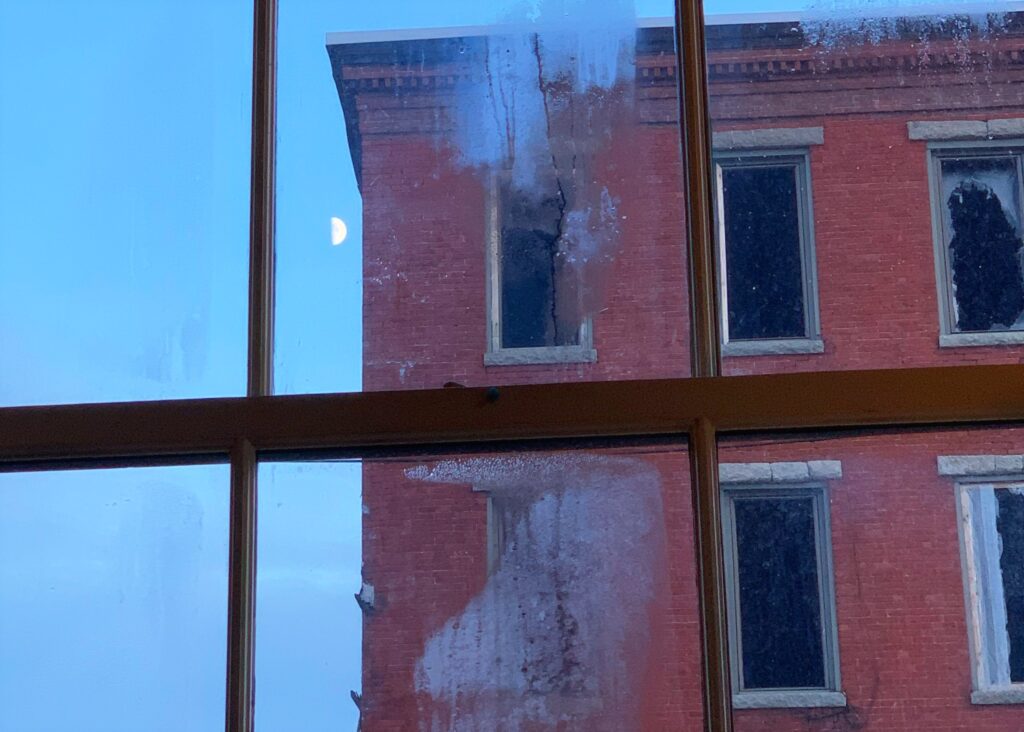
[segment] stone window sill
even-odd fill
[[[815,690],[809,691],[744,691],[733,695],[733,705],[735,709],[801,708],[824,708],[847,707],[847,700],[845,694],[838,691]]]
[[[944,348],[1012,345],[1024,345],[1024,330],[1019,331],[1001,331],[946,334],[940,335],[939,345]]]
[[[509,366],[539,364],[556,364],[593,363],[597,361],[597,353],[595,349],[579,346],[556,346],[548,347],[504,349],[490,352],[484,354],[484,366]]]
[[[1024,704],[1024,684],[1009,687],[981,690],[976,690],[972,692],[971,699],[972,704],[979,705],[1016,704]]]
[[[796,339],[760,340],[744,341],[732,341],[723,345],[723,356],[789,355],[794,354],[819,354],[824,353],[824,342],[819,338],[802,338]]]

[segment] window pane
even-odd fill
[[[699,629],[688,460],[685,445],[654,443],[531,452],[408,456],[367,459],[362,464],[266,465],[261,468],[257,726],[260,731],[283,729],[333,730],[348,727],[359,712],[363,729],[521,730],[634,730],[699,729],[702,725]]]
[[[0,274],[0,406],[235,395],[245,391],[252,5],[248,0],[29,2],[0,1]]]
[[[0,475],[0,675],[0,729],[26,731],[135,732],[139,730],[217,732],[224,729],[228,552],[229,471],[226,466],[197,466]]]
[[[960,331],[986,331],[1024,328],[1024,279],[1021,268],[1021,240],[1020,236],[1021,200],[1017,157],[1008,155],[1001,157],[959,157],[943,158],[941,164],[943,239],[946,250],[956,329]]]
[[[728,339],[733,340],[806,337],[804,305],[804,270],[802,258],[797,172],[795,167],[756,166],[751,167],[729,166],[722,169],[723,228],[728,298]]]
[[[768,729],[828,732],[837,728],[1013,730],[1019,725],[1024,689],[1020,674],[1022,626],[1021,573],[1024,513],[1024,427],[1007,426],[963,429],[880,430],[723,437],[719,446],[736,729],[740,732]]]
[[[1024,491],[1024,487],[1017,486],[994,491],[998,502],[997,532],[1000,542],[1000,571],[1007,611],[1006,629],[1009,641],[1008,662],[1010,669],[1010,681],[1014,683],[1024,683]]]
[[[818,573],[814,502],[810,499],[734,498],[739,619],[741,629],[743,689],[825,687],[821,615],[821,601]]]
[[[361,691],[362,613],[353,598],[361,590],[361,518],[360,465],[328,462],[324,464],[263,464],[259,473],[256,663],[256,729],[260,732],[332,732],[357,729],[359,713],[353,697]]]
[[[526,4],[505,0],[478,3],[450,0],[430,5],[394,0],[353,8],[336,0],[283,0],[280,12],[280,34],[276,390],[280,393],[429,388],[451,383],[473,385],[684,376],[689,374],[689,334],[682,174],[671,1],[579,0]]]
[[[1024,14],[1015,2],[968,3],[783,0],[768,4],[746,0],[706,0],[706,40],[712,143],[718,168],[718,229],[725,374],[745,374],[1020,362],[1024,356],[1024,243],[1022,236],[1021,141],[1024,137],[1024,71],[1013,55],[1020,44]],[[797,182],[776,166],[799,157]]]

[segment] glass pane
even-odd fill
[[[224,728],[229,510],[229,469],[225,466],[193,466],[0,475],[0,729],[26,731],[136,732],[140,730],[218,732]]]
[[[276,391],[293,393],[439,387],[449,382],[470,385],[688,376],[689,327],[677,87],[671,1],[581,0],[527,4],[507,0],[473,3],[457,0],[429,4],[392,0],[355,9],[336,0],[283,0],[280,10],[280,35]]]
[[[707,0],[705,7],[710,108],[717,176],[717,211],[725,373],[734,374],[1020,362],[1024,355],[1024,202],[1021,180],[1024,160],[1024,76],[1014,54],[1021,38],[1023,14],[1014,2],[970,3],[786,0],[766,4],[749,0]],[[797,179],[780,173],[796,160]]]
[[[740,631],[742,685],[744,689],[820,687],[825,686],[819,577],[817,564],[816,517],[813,498],[783,497],[735,497],[732,502],[735,542],[738,620]]]
[[[252,5],[251,0],[207,0],[127,2],[119,0],[22,2],[0,1],[0,281],[0,406],[237,395],[245,391],[251,81]]]
[[[747,165],[735,164],[723,167],[721,188],[725,262],[727,303],[727,339],[732,340],[748,340],[805,337],[807,333],[803,286],[802,238],[798,205],[798,172],[795,166]]]
[[[637,445],[522,453],[437,455],[367,460],[359,464],[262,466],[256,728],[328,730],[347,728],[359,713],[363,729],[513,730],[634,730],[701,729],[702,719],[700,652],[688,460],[683,445]],[[357,646],[362,635],[361,670]]]
[[[826,732],[839,728],[886,729],[1016,730],[1024,697],[1024,591],[1024,427],[1009,426],[961,429],[851,431],[723,438],[719,445],[735,718],[738,732],[769,729]]]
[[[259,473],[256,665],[256,727],[259,732],[332,732],[357,729],[359,710],[354,702],[361,690],[362,614],[353,596],[360,592],[362,555],[361,536],[362,506],[360,465],[341,463],[310,464],[263,464]]]

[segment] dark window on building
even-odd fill
[[[997,529],[1001,547],[1000,564],[1006,608],[1010,679],[1014,683],[1024,683],[1024,491],[1017,489],[1001,489],[995,491],[998,504]]]
[[[737,602],[739,612],[740,678],[745,690],[820,688],[826,687],[822,596],[817,543],[816,503],[813,497],[759,497],[734,498],[734,525]]]
[[[804,228],[801,213],[805,195],[798,162],[748,164],[742,159],[721,164],[720,217],[720,235],[723,239],[726,291],[725,296],[728,337],[729,341],[809,337],[805,283]]]
[[[1017,156],[944,158],[941,162],[943,234],[947,255],[947,292],[951,313],[951,330],[964,332],[1024,329],[1024,278],[1022,274],[1022,257],[1019,160]]]
[[[559,251],[560,211],[557,197],[540,197],[505,186],[499,207],[500,333],[500,348],[522,348],[579,345],[580,329],[572,278]]]

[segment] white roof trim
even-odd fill
[[[982,2],[897,5],[891,7],[863,8],[863,16],[857,10],[841,11],[823,11],[714,14],[706,16],[706,24],[710,26],[813,21],[841,20],[860,17],[871,18],[909,17],[952,14],[965,15],[1024,11],[1024,1],[987,0]],[[326,33],[326,46],[366,43],[423,40],[493,35],[498,30],[505,33],[535,29],[532,25],[500,24],[335,32]],[[671,16],[637,18],[637,28],[671,27],[674,21]]]

